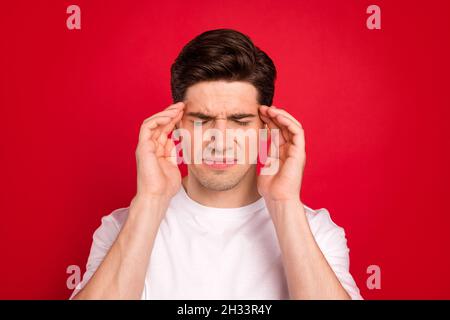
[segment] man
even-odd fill
[[[142,125],[136,150],[137,166],[137,192],[129,207],[118,209],[102,219],[102,224],[95,232],[86,271],[80,284],[70,298],[79,299],[356,299],[362,298],[349,270],[349,257],[344,230],[333,223],[327,210],[313,210],[301,202],[300,191],[305,160],[304,134],[300,123],[285,110],[272,106],[276,70],[272,60],[245,35],[234,30],[221,29],[204,32],[192,40],[184,47],[171,68],[171,87],[174,104],[145,120]],[[250,139],[244,141],[235,139],[224,141],[225,133],[230,130],[244,132],[257,131],[264,128],[280,133],[272,139],[269,156],[262,169],[277,168],[273,173],[258,174],[254,158],[250,153]],[[200,145],[201,161],[188,163],[188,175],[182,178],[175,160],[173,139],[167,136],[175,130],[183,130],[182,142],[192,139],[192,144],[183,144],[183,152],[198,156],[198,150],[191,145]],[[198,138],[195,133],[198,124],[203,129],[213,129],[224,135],[215,135]],[[238,162],[236,155],[238,150],[244,150],[245,161]]]

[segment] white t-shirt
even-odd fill
[[[284,273],[278,239],[263,197],[251,204],[237,208],[216,208],[204,206],[189,197],[182,186],[178,192],[172,199],[156,236],[146,276],[142,299],[289,299],[286,279]],[[322,252],[343,286],[353,299],[362,299],[358,288],[349,271],[349,251],[344,230],[332,221],[326,209],[314,210],[304,205],[312,233]],[[110,214],[102,218],[101,226],[95,231],[85,273],[81,282],[73,292],[71,298],[87,283],[100,264],[116,238],[128,215],[128,207],[115,210]]]

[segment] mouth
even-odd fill
[[[203,165],[211,169],[220,170],[224,170],[229,168],[237,164],[237,160],[235,159],[214,158],[212,159],[203,159]]]

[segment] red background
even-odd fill
[[[70,292],[66,287],[67,265],[85,266],[94,230],[99,226],[101,217],[120,207],[128,206],[135,191],[135,151],[139,126],[144,119],[170,104],[169,69],[174,58],[186,42],[203,31],[221,27],[235,28],[251,36],[255,43],[273,58],[279,73],[274,104],[291,112],[304,126],[307,140],[307,163],[302,194],[305,203],[314,209],[326,207],[337,224],[345,227],[351,251],[351,270],[365,299],[420,298],[450,298],[450,220],[447,206],[450,156],[448,135],[449,109],[449,1],[269,1],[265,0],[201,1],[74,1],[81,9],[81,30],[67,30],[66,25],[66,8],[72,1],[5,1],[0,8],[1,58],[1,106],[0,298],[47,298],[66,299]],[[367,30],[366,9],[371,3],[381,6],[382,30]],[[366,287],[367,267],[373,263],[381,267],[381,290],[370,290]]]

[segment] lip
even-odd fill
[[[224,170],[229,168],[237,164],[237,160],[235,159],[203,159],[203,164],[209,168],[217,170]]]

